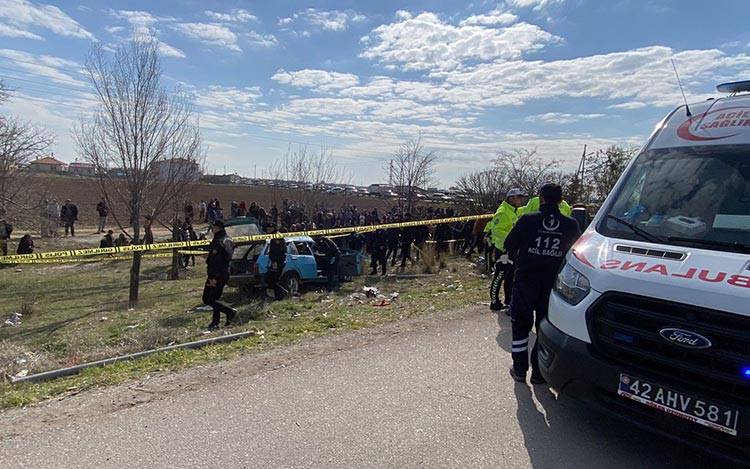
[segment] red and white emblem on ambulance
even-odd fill
[[[724,139],[734,137],[750,130],[750,107],[730,107],[710,111],[710,112],[693,115],[681,124],[677,129],[677,134],[680,138],[691,141],[711,141]]]

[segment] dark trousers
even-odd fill
[[[65,228],[65,235],[66,237],[70,233],[71,236],[75,236],[74,223],[76,222],[72,221],[66,221],[64,222]]]
[[[283,264],[281,269],[268,270],[265,276],[265,280],[268,287],[274,290],[274,296],[276,300],[283,300],[286,290],[281,286],[280,282],[281,274],[283,270]]]
[[[337,288],[338,284],[338,275],[339,257],[334,257],[327,260],[324,268],[324,272],[327,278],[327,287],[330,292]]]
[[[512,351],[513,367],[517,373],[523,375],[529,370],[529,334],[534,326],[538,327],[539,323],[547,316],[549,299],[554,281],[554,275],[540,273],[533,277],[516,278],[513,289],[513,294],[510,308],[512,323]],[[533,374],[538,374],[538,341],[536,341],[531,351],[531,365]]]
[[[371,275],[374,275],[377,271],[378,265],[380,265],[382,275],[386,275],[388,257],[387,256],[387,251],[384,249],[378,249],[371,253]]]
[[[504,303],[509,306],[511,304],[514,275],[515,269],[513,263],[503,263],[499,260],[495,262],[492,281],[490,288],[490,299],[492,303],[500,303],[499,294],[501,286],[503,287]]]
[[[391,265],[394,266],[397,260],[398,248],[398,244],[392,244],[388,246],[387,251],[385,256],[386,260],[391,259]]]
[[[401,266],[402,268],[406,266],[406,263],[407,259],[412,262],[413,262],[413,260],[411,256],[411,242],[404,242],[401,246]]]
[[[226,315],[228,320],[232,317],[234,313],[233,309],[223,302],[219,301],[228,278],[226,276],[216,279],[216,286],[208,286],[208,279],[204,289],[202,299],[203,303],[213,308],[212,325],[218,325],[220,320],[220,316],[222,312]]]

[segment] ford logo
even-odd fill
[[[676,328],[664,328],[659,331],[660,335],[666,340],[676,345],[688,348],[697,349],[704,349],[712,347],[712,342],[707,338],[697,333],[682,329]]]

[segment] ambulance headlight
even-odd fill
[[[590,281],[582,274],[567,263],[565,263],[558,275],[555,282],[554,291],[569,304],[573,305],[577,305],[587,296],[590,291]]]

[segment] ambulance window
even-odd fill
[[[710,246],[705,241],[731,243],[750,244],[750,164],[748,160],[747,147],[713,147],[680,148],[650,151],[640,155],[627,174],[623,183],[608,212],[611,216],[619,218],[663,239],[674,238],[688,238],[702,241],[699,246]],[[609,217],[598,226],[606,234],[621,238],[644,240],[641,236]]]

